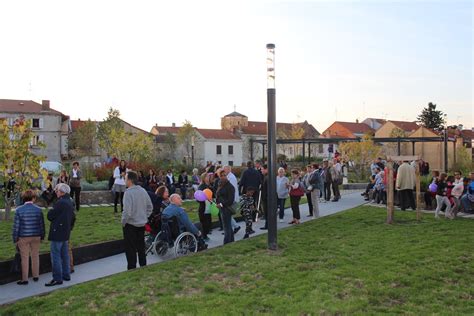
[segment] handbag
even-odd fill
[[[290,196],[298,197],[301,197],[305,195],[304,191],[301,185],[299,185],[297,189],[295,189],[291,188],[289,195],[290,193]]]
[[[234,202],[229,208],[230,211],[232,215],[238,214],[237,213],[237,212],[239,209],[239,204],[238,202]]]
[[[16,253],[12,262],[10,270],[11,273],[21,273],[21,256],[19,252],[18,245],[16,248]]]

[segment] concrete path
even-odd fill
[[[31,278],[28,286],[18,286],[16,282],[3,285],[0,286],[0,305],[10,303],[21,299],[46,293],[62,288],[69,287],[78,284],[126,271],[126,259],[124,254],[120,254],[75,266],[75,273],[71,275],[72,280],[69,282],[64,282],[63,285],[50,288],[43,286],[52,279],[51,273],[47,273],[40,276],[39,282],[34,282]],[[342,192],[343,198],[337,202],[320,203],[320,212],[321,216],[326,216],[350,209],[366,203],[359,193],[362,191],[348,191]],[[210,235],[209,248],[213,248],[222,246],[223,240],[223,235],[218,229],[214,229]],[[278,223],[278,229],[292,226],[288,224],[292,217],[291,209],[286,209],[285,214],[284,223]],[[314,219],[308,216],[308,204],[300,205],[301,219],[304,222]],[[147,265],[155,264],[163,261],[157,255],[149,254],[147,258]],[[263,220],[255,223],[253,229],[257,232],[252,237],[267,233],[259,228],[264,225]],[[245,224],[240,222],[241,229],[235,236],[236,241],[242,240],[244,234]]]

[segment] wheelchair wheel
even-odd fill
[[[153,247],[156,255],[160,256],[161,257],[165,256],[168,253],[169,247],[168,243],[160,238],[162,233],[163,232],[159,232],[155,238],[155,239],[153,243]]]
[[[153,253],[154,249],[154,242],[156,238],[150,233],[146,233],[144,238],[145,240],[145,247],[146,253],[145,251],[146,256],[148,253]]]
[[[175,253],[176,257],[183,256],[189,253],[197,252],[198,248],[198,245],[196,237],[192,234],[188,232],[185,232],[178,236],[178,237],[175,243]]]

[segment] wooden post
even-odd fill
[[[420,221],[421,219],[421,190],[420,171],[420,167],[418,161],[416,163],[416,207],[417,221]]]
[[[387,165],[388,169],[387,190],[387,224],[391,224],[393,223],[394,215],[394,187],[393,166],[393,162],[390,160]]]

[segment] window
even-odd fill
[[[324,153],[323,144],[319,144],[318,149],[318,151],[320,154]]]
[[[228,153],[229,155],[233,155],[233,145],[229,145],[228,148]]]
[[[216,153],[217,155],[221,155],[222,153],[222,146],[220,145],[216,145]]]
[[[233,161],[228,161],[228,165],[232,167],[233,165]]]
[[[35,135],[31,140],[31,146],[36,146],[38,145],[40,141],[40,137],[39,135]]]
[[[40,119],[35,118],[33,119],[32,120],[32,127],[35,128],[40,128]]]

